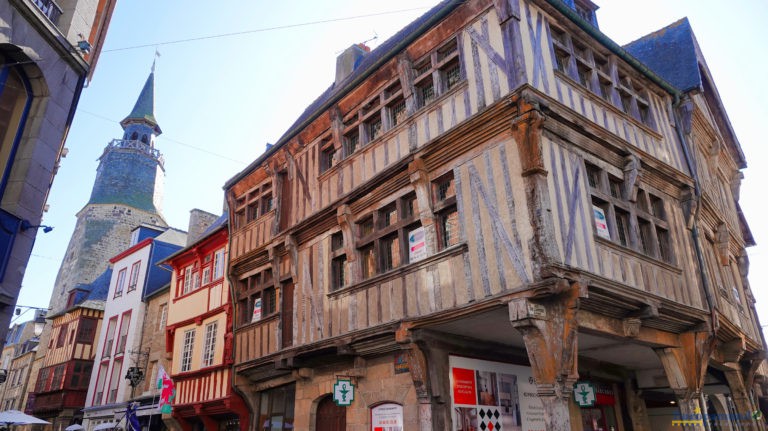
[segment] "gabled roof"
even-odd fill
[[[649,34],[624,46],[625,50],[642,62],[675,87],[683,92],[699,89],[703,86],[698,64],[696,43],[688,18],[683,18],[655,32]]]
[[[142,122],[151,126],[158,135],[162,133],[162,132],[154,115],[154,72],[151,72],[147,79],[141,92],[130,114],[119,123],[125,128],[126,125],[133,122]]]

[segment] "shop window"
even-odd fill
[[[595,226],[597,235],[621,245],[649,256],[670,263],[674,262],[668,225],[666,218],[663,199],[639,186],[635,202],[631,202],[625,194],[625,186],[623,180],[610,174],[590,163],[586,163],[586,175],[590,190],[592,204],[596,215]],[[602,226],[598,218],[604,218],[607,226]]]
[[[356,245],[360,257],[362,278],[369,278],[375,274],[386,272],[402,265],[408,263],[408,233],[421,226],[417,216],[416,199],[414,194],[409,194],[375,212],[358,223],[358,240]]]
[[[257,424],[257,430],[264,431],[290,430],[294,428],[295,383],[263,391],[262,391],[259,397],[259,406]]]

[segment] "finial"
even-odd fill
[[[157,49],[158,48],[156,48],[154,56],[153,63],[151,68],[151,72],[154,73],[155,71],[156,61],[161,55]]]

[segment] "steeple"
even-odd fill
[[[142,124],[151,127],[156,136],[162,133],[154,114],[154,64],[153,62],[152,70],[148,77],[140,94],[130,114],[124,119],[120,123],[125,131],[132,124]]]

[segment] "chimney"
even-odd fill
[[[364,56],[370,52],[370,48],[361,42],[360,44],[353,45],[348,48],[341,54],[337,57],[336,68],[336,73],[335,84],[338,85],[354,71],[361,61]]]
[[[194,209],[190,211],[187,239],[187,245],[194,244],[203,234],[218,218],[218,216],[199,209]]]

